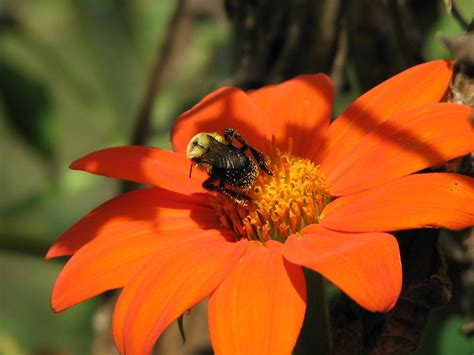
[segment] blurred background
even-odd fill
[[[50,290],[65,260],[42,260],[46,250],[65,230],[86,213],[104,201],[132,187],[118,181],[68,170],[69,163],[87,153],[102,148],[133,143],[169,148],[169,128],[175,118],[209,92],[222,85],[237,85],[246,89],[284,80],[297,74],[324,71],[332,76],[337,91],[334,115],[340,112],[359,94],[409,66],[432,59],[451,57],[436,34],[463,35],[474,13],[474,2],[470,0],[445,1],[397,0],[328,1],[148,0],[0,0],[0,331],[0,354],[107,354],[109,350],[99,351],[96,345],[104,302],[99,297],[59,314],[52,314],[49,303]],[[446,257],[454,275],[453,299],[448,306],[431,313],[418,354],[473,354],[474,339],[465,326],[473,319],[472,262],[461,243],[447,242],[452,253],[461,257]],[[205,353],[204,348],[188,353]]]

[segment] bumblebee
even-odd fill
[[[209,178],[203,182],[202,187],[210,191],[216,191],[227,196],[237,203],[244,204],[252,199],[241,192],[230,189],[227,187],[233,187],[243,191],[248,191],[252,186],[259,174],[259,168],[269,175],[273,175],[273,172],[267,167],[264,155],[258,150],[248,144],[242,136],[233,129],[228,128],[224,130],[224,136],[214,133],[201,132],[196,135],[189,141],[186,151],[187,158],[191,160],[190,177],[193,165],[200,166],[207,170]],[[239,147],[233,144],[234,139],[242,146]],[[247,152],[249,152],[255,161],[251,159]]]

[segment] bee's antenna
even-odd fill
[[[191,178],[192,170],[194,164],[192,163],[191,162],[189,174],[189,178]]]

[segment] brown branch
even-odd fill
[[[165,71],[169,64],[177,38],[179,28],[186,3],[186,0],[178,0],[175,8],[167,26],[166,35],[158,49],[155,58],[141,103],[135,119],[135,124],[130,142],[131,145],[145,145],[150,135],[151,127],[151,114],[154,100],[158,93],[162,84]],[[121,184],[121,192],[126,192],[132,190],[136,184],[126,181]]]
[[[146,143],[150,131],[151,109],[152,111],[153,102],[161,86],[163,78],[163,74],[169,63],[178,32],[177,30],[181,19],[186,0],[178,0],[178,1],[168,25],[166,36],[158,49],[143,98],[136,117],[136,122],[131,140],[131,145],[141,145]]]
[[[403,23],[400,11],[398,0],[388,0],[387,6],[391,14],[390,18],[391,18],[395,33],[398,44],[401,52],[402,57],[407,67],[417,64],[417,61],[414,57],[412,48],[407,36]]]
[[[332,79],[335,92],[340,93],[344,83],[348,49],[349,47],[348,38],[349,40],[348,31],[347,20],[347,16],[343,15],[341,19],[341,25],[339,30],[338,39],[338,43],[336,52],[334,58],[330,75]]]

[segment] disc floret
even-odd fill
[[[272,239],[283,242],[288,236],[297,233],[307,225],[317,223],[320,213],[330,200],[329,192],[325,184],[323,175],[318,167],[310,160],[298,157],[291,154],[292,141],[289,139],[287,151],[282,153],[273,139],[270,151],[270,161],[268,165],[273,172],[273,176],[265,174],[260,174],[253,186],[247,193],[253,202],[244,205],[235,203],[225,196],[217,195],[213,202],[220,222],[224,227],[233,229],[238,239],[245,238],[252,240],[264,241]]]

